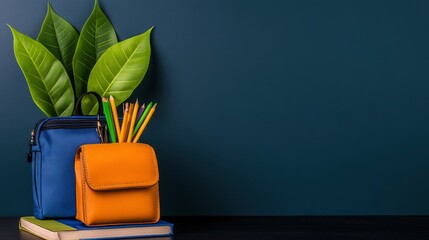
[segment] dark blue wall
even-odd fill
[[[134,95],[142,100],[158,100],[159,107],[144,136],[144,140],[156,147],[161,171],[162,215],[318,215],[429,214],[429,56],[429,1],[314,1],[146,0],[100,0],[100,4],[113,23],[121,40],[143,32],[154,24],[152,62],[147,76]],[[32,102],[24,79],[14,59],[12,48],[12,37],[6,23],[36,38],[46,10],[46,1],[22,0],[3,0],[0,4],[0,108],[2,112],[0,122],[0,196],[0,215],[18,215],[31,214],[30,166],[25,162],[29,133],[35,122],[43,116]],[[86,0],[65,1],[52,0],[53,8],[80,30],[92,9],[93,2]]]

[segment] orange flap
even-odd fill
[[[80,147],[79,154],[85,175],[85,179],[91,189],[96,190],[111,190],[118,189],[141,188],[152,186],[158,182],[159,178],[157,162],[155,153],[152,147],[146,144],[136,143],[115,143],[113,144],[87,144]]]

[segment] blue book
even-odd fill
[[[108,226],[88,227],[79,221],[74,219],[48,220],[40,220],[28,215],[27,217],[21,217],[19,224],[20,229],[44,239],[52,240],[85,239],[104,239],[127,238],[150,237],[154,237],[169,236],[173,235],[173,224],[162,220],[154,224],[140,224],[122,225]]]

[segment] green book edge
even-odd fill
[[[39,220],[32,216],[28,216],[24,217],[21,217],[22,220],[25,220],[32,223],[44,228],[50,231],[56,232],[65,231],[75,231],[76,229],[74,228],[59,222],[55,220]],[[19,225],[20,229],[22,229],[21,224]]]

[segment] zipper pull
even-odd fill
[[[35,131],[34,128],[31,132],[31,134],[30,141],[28,145],[29,145],[29,151],[27,155],[27,162],[29,162],[29,164],[32,160],[32,152],[31,150],[33,149],[31,149],[34,144]]]
[[[103,128],[100,122],[100,117],[101,116],[97,115],[97,125],[96,130],[100,140],[100,143],[104,143],[103,134]]]
[[[30,144],[31,146],[34,145],[35,137],[35,131],[34,128],[31,132]]]

